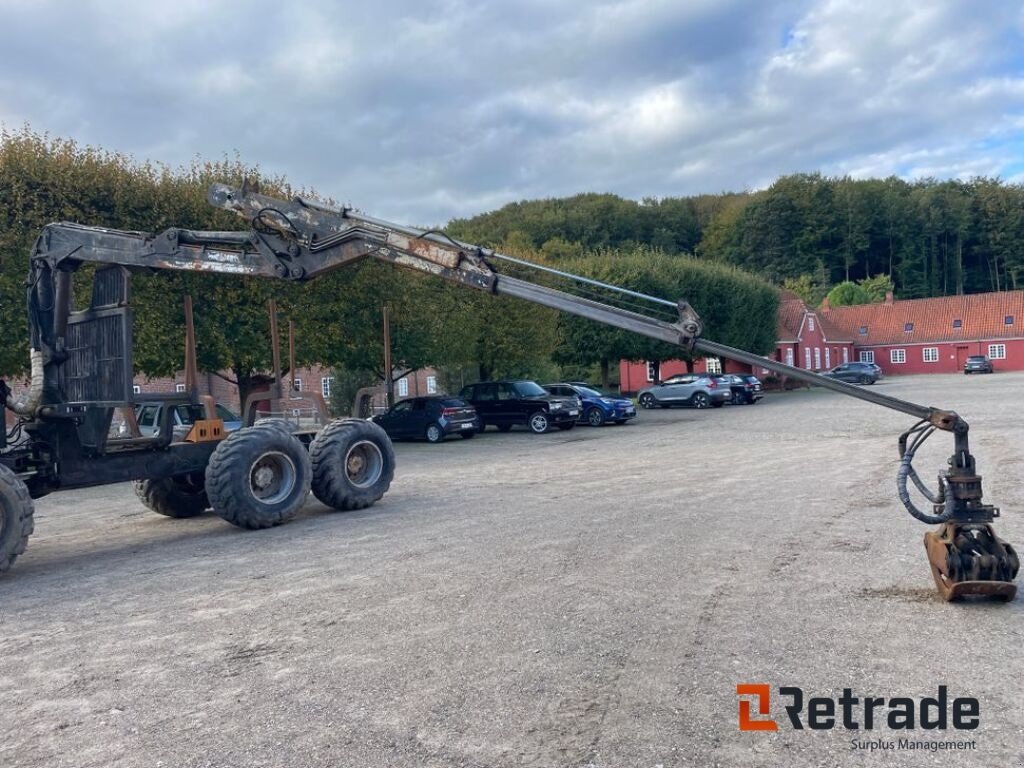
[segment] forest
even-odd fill
[[[537,249],[551,259],[580,256],[585,251],[642,244],[671,253],[689,253],[703,260],[735,266],[780,286],[788,283],[818,301],[836,284],[889,275],[897,298],[915,298],[1024,288],[1024,187],[985,177],[966,181],[926,179],[910,181],[895,178],[858,180],[809,174],[783,176],[765,190],[630,201],[610,194],[583,194],[572,197],[518,202],[476,217],[452,221],[448,229],[461,238],[490,245],[513,244]]]

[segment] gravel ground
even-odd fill
[[[255,533],[237,530],[213,516],[173,521],[142,510],[127,484],[54,495],[38,501],[36,531],[27,552],[0,582],[0,767],[59,766],[362,766],[641,766],[1024,765],[1024,698],[1020,695],[1023,597],[1010,604],[947,605],[936,599],[920,539],[926,529],[896,507],[896,436],[912,419],[817,389],[768,397],[756,406],[644,412],[630,425],[536,436],[519,431],[436,445],[400,444],[398,477],[382,503],[361,513],[332,513],[312,499],[298,519],[281,528]],[[864,730],[738,732],[735,685],[748,682],[801,686],[810,695],[926,696],[945,684],[952,695],[981,699],[981,729],[938,735],[974,739],[973,752],[852,751],[850,740]],[[1024,546],[1024,429],[1019,416],[1024,373],[984,377],[940,376],[888,379],[878,390],[959,410],[970,422],[988,498],[1007,512],[997,529],[1010,542]],[[952,442],[939,437],[917,460],[927,478],[942,466]],[[875,729],[871,738],[894,739],[899,733]],[[910,732],[931,741],[937,732]]]

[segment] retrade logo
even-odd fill
[[[758,715],[765,716],[770,715],[770,686],[766,684],[736,684],[736,694],[741,697],[739,703],[739,730],[744,731],[778,731],[778,725],[772,718],[755,720],[751,716],[751,700],[742,697],[747,696],[755,697]]]
[[[845,688],[839,697],[825,696],[807,697],[800,687],[784,686],[777,688],[785,718],[793,730],[830,730],[836,728],[854,731],[884,728],[895,731],[917,730],[974,730],[980,727],[980,702],[974,697],[950,697],[946,685],[939,685],[935,696],[916,698],[901,696],[888,697],[856,696],[851,688]],[[736,692],[739,697],[738,722],[740,731],[779,731],[779,723],[772,717],[771,686],[767,684],[736,684]]]

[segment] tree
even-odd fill
[[[857,281],[857,285],[864,291],[868,299],[867,303],[879,303],[884,301],[893,292],[894,288],[893,283],[889,275],[880,274],[873,277],[864,279]]]
[[[608,250],[587,256],[569,266],[582,275],[657,297],[672,300],[685,299],[695,308],[705,325],[704,336],[725,344],[761,354],[769,353],[775,346],[775,316],[778,304],[777,292],[767,284],[734,268],[701,262],[693,258],[672,256],[643,247],[626,250]],[[561,342],[555,354],[556,361],[581,365],[600,364],[605,378],[608,364],[619,359],[646,360],[658,363],[670,359],[693,359],[680,347],[576,317],[566,315],[561,318]],[[652,304],[642,307],[643,313],[673,322],[679,318],[671,309]],[[620,297],[610,292],[601,297],[608,303],[625,302],[630,305],[643,304],[641,300]]]
[[[869,293],[860,285],[851,281],[843,281],[831,289],[828,294],[827,298],[829,305],[834,307],[866,304],[871,303],[871,298]]]

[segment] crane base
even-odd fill
[[[967,596],[989,597],[1008,601],[1014,598],[1017,588],[1013,581],[1019,569],[1019,561],[1013,547],[998,538],[988,523],[959,523],[951,522],[925,534],[924,542],[930,566],[940,596],[948,602]]]

